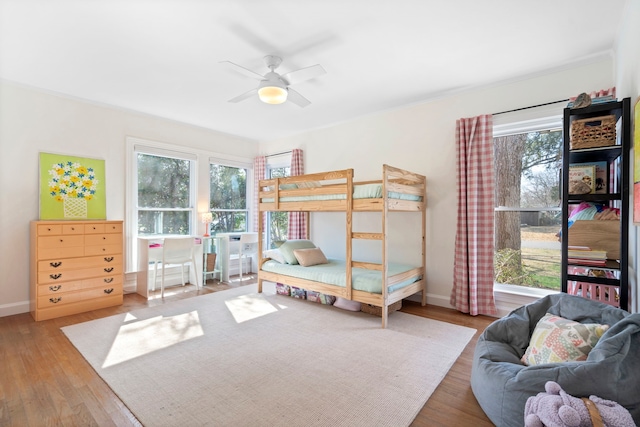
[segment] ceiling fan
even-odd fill
[[[306,81],[326,73],[323,67],[318,64],[286,73],[281,75],[275,71],[282,62],[282,58],[272,55],[268,55],[263,58],[270,71],[262,75],[229,61],[221,61],[230,68],[247,76],[259,80],[258,87],[229,100],[228,102],[236,103],[249,98],[257,93],[261,101],[270,104],[281,104],[288,100],[301,107],[305,107],[309,105],[310,101],[289,86],[291,85]]]

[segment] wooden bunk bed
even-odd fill
[[[382,180],[355,183],[353,179],[353,169],[341,170],[259,181],[259,253],[258,291],[262,292],[263,280],[280,283],[375,306],[381,308],[382,328],[386,327],[389,311],[389,306],[405,298],[418,293],[422,294],[421,304],[426,305],[425,252],[426,180],[424,176],[387,165],[383,165]],[[346,256],[344,272],[344,286],[287,275],[262,269],[269,258],[263,258],[263,213],[276,211],[299,212],[344,212],[346,216]],[[398,272],[390,267],[387,236],[389,215],[396,212],[413,212],[421,215],[421,233],[416,233],[421,239],[421,265]],[[354,239],[377,240],[382,242],[381,264],[353,260],[352,243]],[[357,212],[380,212],[382,217],[382,229],[381,233],[353,232],[353,214]],[[380,293],[354,289],[352,285],[353,274],[364,270],[380,272]]]

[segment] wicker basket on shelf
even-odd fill
[[[585,119],[575,120],[571,123],[571,137],[570,146],[572,150],[610,146],[616,144],[616,119],[614,115],[606,115],[608,116],[597,117]]]
[[[361,306],[361,311],[366,313],[371,314],[378,316],[382,316],[382,308],[374,305],[362,303]],[[388,312],[389,314],[402,308],[402,299],[388,306]]]

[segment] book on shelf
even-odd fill
[[[584,164],[573,164],[569,166],[569,177],[568,181],[569,194],[579,195],[580,194],[591,194],[595,192],[595,180],[596,182],[595,166],[592,164],[582,165]]]
[[[594,259],[602,259],[607,260],[607,251],[593,250],[589,251],[575,250],[568,250],[568,258]]]
[[[569,245],[567,253],[568,258],[583,259],[590,259],[607,260],[607,250],[594,250],[589,247],[585,246],[575,246]]]
[[[593,185],[593,191],[590,193],[597,194],[606,194],[608,191],[608,185],[609,183],[607,178],[608,174],[607,173],[608,165],[607,161],[597,161],[599,162],[588,163],[574,164],[570,164],[570,172],[572,167],[573,168],[589,167],[594,166]],[[570,174],[569,183],[572,179]]]
[[[568,263],[573,265],[596,266],[606,266],[607,260],[605,259],[596,259],[582,258],[578,258],[568,257],[567,262],[568,260]]]

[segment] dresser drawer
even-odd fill
[[[68,292],[75,292],[89,289],[102,287],[106,289],[113,287],[122,286],[123,282],[123,275],[119,274],[120,275],[114,275],[96,278],[73,281],[47,284],[38,286],[38,296],[57,295],[64,294]]]
[[[40,309],[71,304],[83,301],[110,297],[111,296],[122,295],[122,286],[120,283],[119,285],[107,286],[74,292],[65,293],[54,295],[39,296],[37,300],[38,308]]]
[[[119,265],[113,265],[102,267],[95,267],[80,269],[40,272],[38,274],[38,284],[60,283],[63,282],[96,277],[101,277],[107,275],[112,275],[123,274],[123,269],[121,264]]]
[[[76,224],[63,224],[62,229],[64,235],[72,235],[76,234],[80,235],[84,234],[84,226]]]
[[[56,258],[48,260],[38,261],[38,272],[47,272],[65,270],[105,266],[122,265],[123,257],[120,253],[115,255],[95,256],[88,256],[80,258]]]
[[[102,234],[96,234],[86,235],[84,241],[86,246],[96,246],[101,245],[122,244],[122,234]]]
[[[105,227],[103,223],[92,223],[88,224],[84,224],[84,233],[87,234],[97,234],[104,233],[105,231]]]
[[[41,224],[37,226],[37,235],[39,236],[58,235],[62,234],[62,230],[63,226],[62,224]]]
[[[122,254],[123,249],[122,247],[122,243],[121,241],[116,244],[96,246],[86,246],[84,252],[85,255],[90,256],[99,255],[114,254]]]
[[[123,230],[121,222],[107,222],[105,223],[93,223],[84,225],[84,233],[87,234],[116,233],[122,233]]]
[[[85,236],[81,235],[76,236],[72,235],[67,236],[63,235],[58,235],[56,236],[48,236],[42,237],[38,239],[38,249],[45,249],[52,248],[60,250],[71,247],[84,247],[84,241]]]

